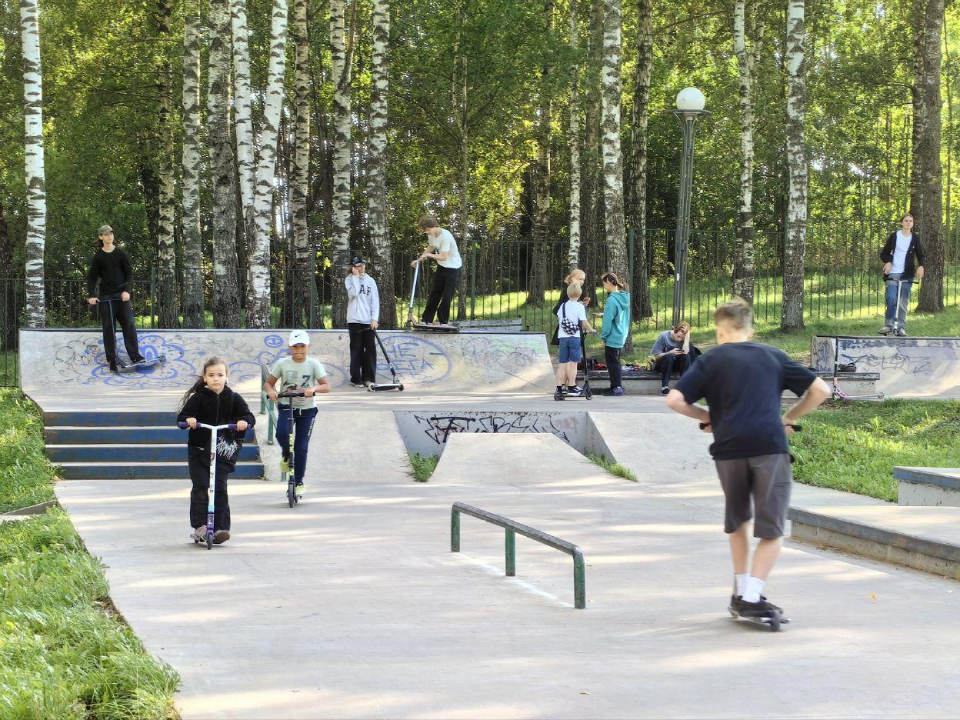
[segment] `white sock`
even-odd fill
[[[743,574],[735,574],[736,590],[736,595],[742,596],[744,592],[749,575],[747,572]]]
[[[756,603],[760,601],[760,595],[764,586],[765,582],[755,577],[751,576],[747,578],[742,596],[743,602]]]

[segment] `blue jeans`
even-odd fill
[[[302,483],[306,469],[309,442],[318,409],[316,407],[301,409],[295,408],[279,407],[276,436],[281,447],[284,460],[289,459],[290,420],[292,411],[295,430],[295,438],[294,442],[295,460],[294,475],[296,483]]]
[[[885,326],[893,328],[895,319],[899,319],[899,328],[905,328],[906,315],[910,299],[913,281],[909,280],[900,281],[899,300],[899,307],[897,303],[899,273],[892,273],[887,276],[885,291]]]

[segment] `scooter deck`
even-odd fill
[[[733,607],[728,607],[728,611],[734,620],[743,620],[753,624],[765,627],[774,632],[778,632],[782,626],[790,623],[789,619],[777,613],[775,615],[764,617],[741,616]]]
[[[150,360],[144,360],[140,362],[127,364],[117,361],[118,368],[118,372],[125,373],[134,372],[140,369],[148,369],[160,363],[164,363],[166,360],[166,355],[162,355]]]
[[[460,333],[460,328],[456,326],[447,324],[434,325],[423,323],[414,323],[412,329],[419,332],[451,333]]]

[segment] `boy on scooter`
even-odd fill
[[[906,337],[905,324],[907,311],[914,279],[921,281],[924,275],[925,251],[918,235],[913,232],[914,220],[912,215],[908,213],[901,218],[901,230],[891,233],[880,253],[880,259],[885,263],[883,269],[885,284],[885,322],[879,333],[885,336],[892,333],[900,337]]]
[[[282,463],[289,463],[290,449],[290,427],[291,413],[295,427],[295,460],[294,474],[297,496],[302,497],[309,442],[317,412],[315,394],[331,392],[325,369],[317,359],[306,357],[310,341],[309,334],[303,330],[293,330],[289,337],[289,348],[291,355],[277,360],[270,372],[263,387],[268,397],[274,402],[278,401],[277,382],[281,381],[281,390],[296,390],[304,392],[304,397],[291,398],[278,406],[278,419],[276,429],[276,437],[282,449]],[[283,472],[289,472],[289,467],[284,467]]]

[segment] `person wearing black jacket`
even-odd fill
[[[100,247],[92,258],[87,277],[88,304],[99,306],[106,360],[112,373],[118,371],[116,352],[115,326],[118,320],[122,329],[126,351],[131,362],[136,363],[145,361],[138,349],[138,340],[134,324],[130,292],[132,271],[129,259],[124,251],[114,245],[114,234],[111,226],[103,225],[98,231]],[[99,281],[99,298],[95,292]]]
[[[184,396],[182,406],[177,418],[177,423],[184,422],[190,427],[188,434],[188,463],[192,486],[190,501],[190,524],[195,536],[202,537],[206,532],[207,498],[210,480],[210,452],[211,430],[197,427],[198,422],[211,425],[237,424],[237,431],[224,430],[217,433],[217,463],[215,483],[214,544],[221,544],[230,538],[231,521],[227,488],[227,477],[234,469],[246,429],[255,425],[255,418],[244,399],[227,386],[227,363],[219,357],[212,357],[205,361],[201,376]]]
[[[922,279],[924,275],[925,251],[919,237],[913,232],[914,218],[909,212],[901,218],[901,230],[891,233],[880,253],[880,259],[884,263],[883,271],[886,284],[885,291],[885,322],[879,333],[886,335],[896,330],[896,336],[906,337],[905,324],[913,281]]]

